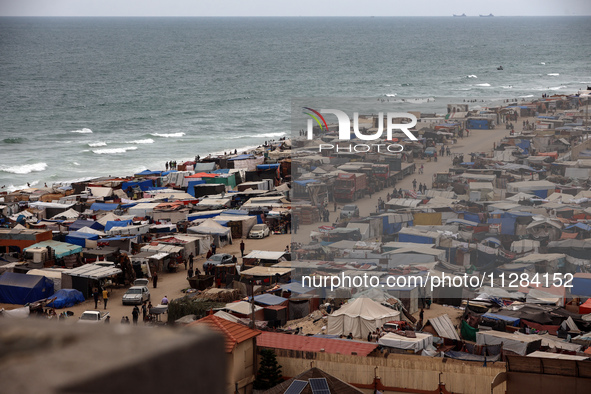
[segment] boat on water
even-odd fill
[[[466,14],[464,13],[460,15],[454,14],[453,13],[453,17],[466,17]]]
[[[481,17],[493,17],[495,16],[491,13],[488,15],[478,15]]]

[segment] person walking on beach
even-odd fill
[[[136,325],[137,325],[140,311],[139,310],[138,305],[134,306],[132,313],[133,324]]]
[[[241,239],[240,246],[241,257],[244,257],[245,245],[244,241],[242,240]]]
[[[154,272],[152,279],[153,279],[153,288],[157,288],[158,279],[158,275],[157,272]]]
[[[107,308],[108,298],[108,292],[105,288],[102,293],[103,298],[104,308],[105,309]]]

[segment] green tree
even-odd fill
[[[277,361],[276,356],[274,351],[270,349],[263,349],[260,351],[261,357],[261,362],[254,385],[254,388],[258,390],[266,390],[271,388],[283,381],[282,377],[281,368]]]

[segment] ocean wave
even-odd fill
[[[27,174],[33,172],[38,172],[45,171],[48,167],[46,163],[42,162],[37,163],[21,165],[11,166],[0,166],[0,171],[9,173],[18,174]]]
[[[94,133],[93,132],[91,129],[87,128],[84,128],[80,129],[71,131],[71,133],[88,134]]]
[[[475,75],[468,75],[467,78],[479,78]]]
[[[150,135],[157,137],[170,138],[181,137],[185,135],[185,133],[183,132],[178,132],[176,133],[151,133]]]
[[[475,84],[475,86],[484,87],[488,87],[492,86],[488,83],[482,83],[480,84]]]
[[[288,133],[284,132],[273,132],[269,133],[254,134],[246,135],[241,135],[226,137],[223,139],[230,140],[234,139],[253,138],[264,138],[281,137],[286,135]]]
[[[391,93],[393,94],[385,94],[386,97],[395,97],[398,95],[395,93]]]
[[[75,162],[72,162],[73,165],[80,166],[80,164],[79,163],[74,161]]]
[[[504,86],[500,86],[505,89],[510,89],[514,87],[511,85],[502,85]]]
[[[540,62],[541,65],[545,65],[547,63],[543,62]]]
[[[534,97],[534,95],[529,94],[531,95],[518,96],[521,98],[527,98]]]
[[[90,147],[97,147],[106,146],[107,144],[106,142],[100,141],[98,142],[96,142],[88,143],[89,148]]]
[[[548,73],[547,76],[558,76],[561,74],[557,73]]]
[[[128,151],[133,150],[137,150],[138,148],[134,146],[131,147],[113,148],[102,149],[92,150],[93,153],[98,154],[114,154],[125,153]]]
[[[552,90],[558,90],[567,88],[567,86],[561,85],[562,86],[554,87],[550,87],[547,89]]]
[[[27,141],[27,139],[26,138],[16,137],[14,138],[6,138],[2,140],[3,143],[10,144],[17,144],[22,143]]]
[[[146,139],[138,140],[129,141],[126,143],[133,144],[150,144],[154,143],[154,140],[150,138]]]

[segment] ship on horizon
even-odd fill
[[[493,17],[495,16],[491,13],[488,15],[478,15],[481,17]]]
[[[464,13],[460,15],[454,14],[453,13],[453,17],[466,17],[466,14]]]

